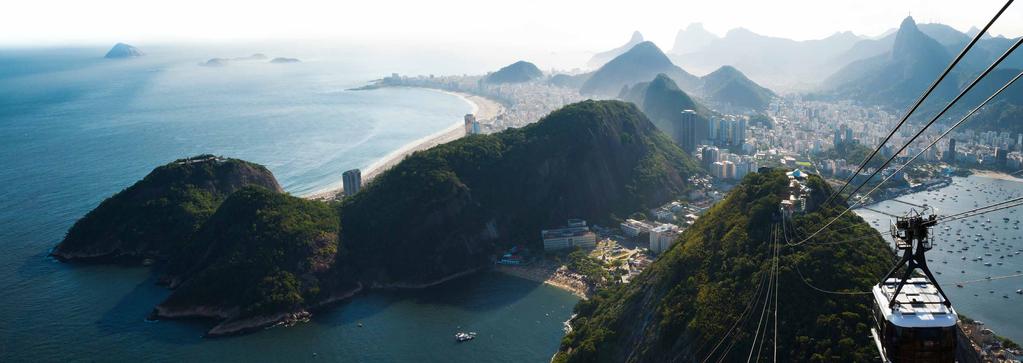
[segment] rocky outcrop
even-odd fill
[[[143,56],[144,54],[143,52],[134,46],[123,43],[118,43],[114,46],[106,53],[105,58],[110,59],[127,58],[131,58]]]

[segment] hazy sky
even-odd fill
[[[799,39],[821,38],[837,31],[850,30],[858,34],[875,35],[898,25],[902,18],[911,13],[918,22],[942,22],[964,31],[974,25],[981,27],[1005,1],[998,0],[846,0],[840,1],[818,0],[748,1],[706,0],[696,1],[674,0],[663,1],[527,0],[505,1],[467,0],[425,0],[411,1],[381,0],[288,0],[284,1],[224,0],[127,1],[123,0],[11,0],[0,8],[0,44],[19,45],[84,43],[101,44],[117,41],[135,42],[220,41],[269,39],[326,39],[347,42],[368,42],[373,41],[429,43],[442,39],[470,44],[497,43],[508,46],[556,47],[560,50],[599,50],[623,43],[632,30],[640,30],[646,37],[669,50],[677,30],[692,22],[702,22],[711,31],[722,35],[729,29],[742,26],[761,34]],[[1023,4],[1017,4],[1005,14],[993,32],[1015,36],[1023,33]]]

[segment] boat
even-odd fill
[[[459,342],[463,342],[471,340],[475,338],[477,334],[476,332],[459,332],[455,334],[455,339]]]
[[[1023,289],[1020,289],[1016,290],[1016,293],[1019,294],[1023,294]]]

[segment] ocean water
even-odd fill
[[[958,313],[983,322],[998,334],[1018,342],[1023,341],[1023,295],[1014,293],[1023,287],[1023,276],[995,279],[1002,276],[1019,275],[1023,267],[1023,211],[1016,208],[998,211],[967,219],[938,224],[933,230],[934,246],[928,253],[928,264],[942,288],[948,295]],[[1023,182],[978,176],[954,178],[952,185],[933,191],[921,192],[899,197],[900,200],[933,207],[939,216],[952,214],[1023,196]],[[890,217],[863,209],[855,211],[891,242],[889,234]],[[887,201],[871,207],[885,212],[900,215],[913,207],[897,202]]]
[[[0,341],[0,361],[311,361],[323,359],[350,361],[547,361],[557,347],[576,297],[544,285],[500,275],[487,274],[459,280],[424,292],[372,292],[320,313],[308,324],[222,339],[200,338],[212,324],[204,321],[143,321],[152,307],[166,297],[167,290],[154,285],[148,268],[62,264],[45,257],[71,224],[105,198],[137,181],[155,167],[181,157],[204,153],[236,157],[267,165],[288,192],[301,195],[339,184],[341,171],[367,165],[401,146],[458,122],[472,107],[457,97],[429,90],[388,89],[365,92],[345,91],[391,70],[395,63],[302,53],[303,63],[282,65],[241,61],[218,69],[196,65],[207,58],[243,56],[252,53],[154,48],[147,57],[129,60],[102,60],[103,48],[0,50]],[[452,334],[460,330],[475,330],[481,335],[475,341],[455,345]]]

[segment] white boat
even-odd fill
[[[454,335],[457,342],[464,342],[475,338],[477,334],[476,332],[459,332]]]

